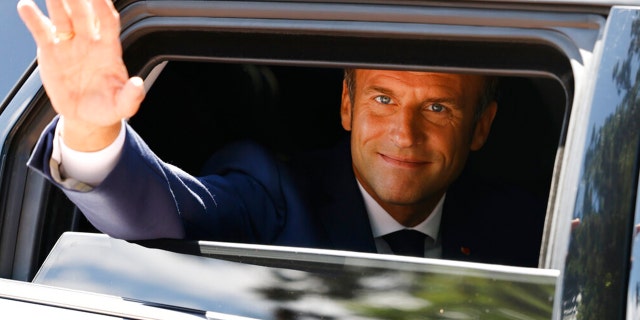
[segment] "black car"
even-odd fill
[[[339,112],[343,67],[483,73],[501,77],[500,108],[486,146],[471,156],[467,169],[488,179],[514,184],[548,200],[537,268],[367,254],[351,252],[227,243],[173,241],[127,242],[100,235],[60,191],[25,164],[43,127],[55,116],[38,75],[34,45],[26,40],[1,57],[13,89],[2,83],[0,114],[0,278],[0,305],[13,305],[17,316],[41,312],[32,304],[62,311],[61,319],[77,314],[122,318],[213,319],[638,319],[640,315],[640,270],[634,261],[640,259],[638,193],[640,142],[640,1],[312,1],[241,1],[115,0],[122,24],[123,57],[130,73],[144,77],[148,93],[139,113],[128,121],[162,159],[195,174],[210,154],[229,142],[247,138],[259,141],[281,156],[329,146],[342,135]],[[3,30],[23,30],[14,34],[29,37],[14,8],[2,5],[2,11],[13,10],[12,19],[2,19]]]

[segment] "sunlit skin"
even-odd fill
[[[342,126],[351,133],[351,149],[355,176],[369,194],[400,223],[408,227],[416,225],[426,219],[450,185],[459,175],[464,166],[470,151],[480,149],[487,139],[497,108],[496,102],[491,102],[474,127],[474,115],[485,79],[481,76],[418,72],[378,70],[356,70],[354,104],[350,99],[346,84],[343,84],[341,112]]]

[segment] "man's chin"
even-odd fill
[[[431,192],[428,190],[421,189],[410,184],[405,184],[398,187],[393,187],[388,186],[379,188],[379,193],[377,194],[377,198],[390,205],[399,206],[413,206],[422,204],[426,202],[430,202],[434,200],[433,198],[442,196],[436,191]]]
[[[419,196],[411,194],[407,194],[405,190],[405,192],[386,192],[380,196],[379,194],[379,199],[386,203],[390,205],[399,206],[412,206],[423,201],[423,198]]]

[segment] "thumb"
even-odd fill
[[[143,80],[139,77],[131,77],[125,84],[122,88],[118,95],[116,99],[117,107],[117,111],[119,115],[123,118],[129,118],[133,116],[138,110],[145,96],[145,92]]]

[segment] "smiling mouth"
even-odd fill
[[[429,161],[424,161],[408,159],[388,156],[389,155],[380,154],[381,158],[386,162],[392,164],[392,165],[407,168],[416,168],[421,167],[430,163]]]

